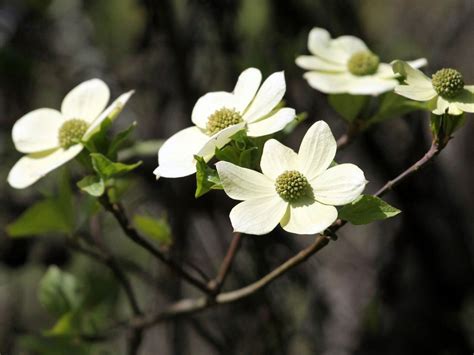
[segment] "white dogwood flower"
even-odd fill
[[[100,79],[91,79],[80,84],[71,90],[62,101],[61,111],[48,108],[37,109],[21,117],[14,125],[12,131],[12,139],[17,150],[25,154],[11,169],[8,176],[8,183],[13,187],[19,189],[26,188],[50,172],[72,159],[80,153],[84,146],[79,141],[85,141],[100,128],[100,123],[111,114],[121,110],[134,91],[123,94],[114,101],[110,106],[106,108],[110,95],[109,87]]]
[[[222,161],[215,164],[225,193],[233,199],[242,201],[230,211],[230,220],[235,231],[249,234],[260,235],[268,233],[280,223],[283,229],[289,232],[299,234],[310,234],[322,232],[338,218],[337,206],[348,204],[360,196],[367,182],[361,169],[352,164],[342,164],[330,167],[336,152],[336,142],[327,124],[323,121],[319,121],[312,125],[303,138],[298,153],[271,138],[265,143],[260,165],[262,173]]]
[[[442,115],[446,113],[453,115],[459,115],[465,112],[474,112],[474,85],[468,86],[464,84],[463,78],[460,72],[454,69],[448,68],[441,69],[432,75],[432,80],[420,71],[414,68],[407,63],[402,61],[394,61],[392,64],[394,72],[400,74],[405,80],[406,85],[400,85],[395,88],[395,92],[400,95],[416,101],[420,101],[424,102],[431,101],[433,114]]]
[[[198,99],[192,111],[192,122],[196,125],[184,129],[171,136],[161,147],[158,153],[159,166],[153,171],[157,178],[161,176],[171,178],[182,177],[196,173],[196,163],[194,156],[201,156],[208,162],[214,155],[216,148],[221,148],[230,142],[232,136],[239,131],[245,129],[248,136],[253,137],[265,136],[281,130],[295,118],[295,110],[291,108],[285,108],[275,109],[286,91],[284,72],[276,72],[271,75],[260,85],[262,78],[261,72],[253,67],[242,72],[232,93],[226,92],[211,92]]]
[[[355,95],[371,95],[375,96],[394,89],[398,81],[389,64],[381,63],[379,57],[371,51],[363,41],[356,37],[347,35],[332,39],[328,31],[321,28],[313,28],[310,32],[308,39],[308,48],[312,55],[304,55],[297,57],[296,64],[307,71],[304,76],[310,86],[315,89],[327,94],[341,94],[345,93]],[[427,64],[426,58],[410,62],[413,67],[421,67]]]

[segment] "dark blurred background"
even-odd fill
[[[309,125],[320,119],[327,121],[337,137],[345,131],[345,124],[328,105],[325,96],[309,88],[294,60],[298,54],[307,54],[306,39],[312,26],[326,27],[333,36],[350,34],[362,37],[383,60],[428,58],[428,74],[446,66],[460,69],[468,84],[474,84],[474,2],[470,0],[154,0],[2,0],[0,6],[0,226],[0,351],[2,355],[35,353],[22,346],[22,337],[51,327],[54,321],[37,301],[37,285],[47,266],[53,263],[73,273],[109,272],[93,261],[69,251],[62,236],[11,239],[3,228],[55,184],[54,174],[25,191],[14,191],[5,182],[9,169],[20,156],[11,143],[11,128],[17,118],[38,107],[59,107],[63,95],[83,80],[98,76],[110,85],[114,97],[131,88],[137,92],[114,126],[116,130],[138,121],[136,136],[139,140],[165,139],[178,130],[190,125],[190,113],[197,98],[208,91],[231,90],[240,72],[250,66],[258,67],[266,77],[276,70],[285,70],[287,85],[286,104],[308,114],[308,118],[285,143],[295,148]],[[366,226],[346,226],[334,243],[257,294],[237,303],[213,308],[202,313],[158,324],[147,332],[139,354],[313,354],[334,355],[471,354],[474,350],[474,296],[473,292],[474,218],[474,127],[472,116],[434,163],[388,194],[386,199],[404,211],[396,218]],[[155,181],[152,171],[157,165],[155,153],[141,156],[144,161],[125,196],[127,211],[142,211],[155,216],[167,215],[173,231],[172,253],[177,260],[189,260],[213,277],[232,237],[227,213],[234,204],[220,190],[194,200],[194,177]],[[358,137],[353,145],[338,154],[337,160],[359,164],[370,182],[366,192],[371,193],[422,156],[430,143],[427,115],[416,113],[384,122]],[[148,312],[162,308],[172,301],[198,294],[144,252],[128,242],[110,217],[102,216],[105,239],[113,252],[144,267],[148,275],[133,274],[133,284],[139,291],[140,304]],[[290,235],[278,229],[266,237],[246,237],[224,289],[234,289],[258,279],[311,242],[311,237]],[[90,353],[123,354],[123,336],[98,345]],[[126,315],[129,309],[120,294],[115,314]]]

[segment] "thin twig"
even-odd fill
[[[106,193],[99,200],[105,209],[111,213],[118,222],[126,236],[137,244],[141,246],[166,265],[178,275],[191,284],[206,293],[211,293],[206,284],[205,284],[187,272],[175,261],[169,256],[163,253],[150,242],[138,233],[138,232],[130,223],[122,205],[118,203],[111,203]]]
[[[240,247],[242,237],[241,233],[235,233],[222,263],[220,267],[216,277],[208,283],[208,287],[215,293],[213,294],[218,294],[220,291],[231,268],[232,264],[237,252]]]

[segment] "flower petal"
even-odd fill
[[[324,93],[331,94],[342,93],[346,93],[349,87],[350,81],[354,76],[347,72],[335,73],[327,73],[311,71],[312,72],[306,72],[303,76],[308,82],[311,87]]]
[[[72,119],[72,118],[85,120],[85,121],[90,123],[99,116],[106,106],[110,97],[110,91],[107,85],[100,79],[91,79],[80,84],[71,90],[64,98],[61,107],[61,112],[66,119]]]
[[[284,71],[274,73],[267,78],[261,86],[254,99],[243,116],[243,119],[248,122],[253,122],[261,118],[273,110],[274,107],[280,102],[284,95],[286,90]]]
[[[61,126],[64,122],[64,119],[59,111],[47,108],[41,108],[28,113],[17,120],[12,129],[12,138],[17,150],[23,153],[30,153],[43,151],[59,147],[58,133]]]
[[[416,69],[406,62],[398,60],[391,63],[394,73],[399,74],[403,77],[406,83],[411,86],[411,85],[416,86],[420,88],[430,89],[434,91],[431,80],[423,73],[420,70]]]
[[[347,93],[354,95],[371,95],[375,96],[383,93],[388,91],[392,91],[398,84],[398,80],[394,79],[381,78],[376,75],[368,75],[366,76],[353,76],[348,83]]]
[[[14,188],[19,189],[25,188],[31,185],[48,173],[72,159],[81,152],[83,146],[78,144],[73,146],[66,150],[61,148],[44,152],[31,154],[20,158],[10,171],[7,179],[9,184]]]
[[[112,116],[113,119],[121,112],[131,96],[132,96],[134,92],[133,90],[128,92],[121,95],[108,106],[101,114],[98,118],[94,120],[88,128],[82,139],[87,140],[91,136],[99,129],[101,124],[107,117]]]
[[[349,60],[352,55],[358,52],[369,51],[369,50],[365,43],[360,39],[354,36],[345,35],[337,38],[332,41],[332,45],[336,48],[340,48],[346,55],[346,61]]]
[[[413,85],[399,85],[394,88],[395,93],[410,99],[418,101],[429,101],[437,95],[436,91],[431,87],[430,88],[417,86]]]
[[[197,126],[193,126],[184,129],[176,133],[163,143],[158,153],[159,166],[155,169],[154,173],[155,175],[170,178],[182,177],[196,173],[196,163],[194,157],[205,144],[209,140],[209,136],[205,135]]]
[[[329,32],[324,29],[320,28],[313,28],[310,32],[308,38],[308,48],[311,53],[326,60],[326,61],[333,62],[344,65],[346,65],[348,58],[347,53],[339,47],[335,46],[334,45]]]
[[[394,72],[392,68],[392,65],[385,63],[380,63],[377,71],[376,76],[382,78],[394,78],[399,76],[399,74]],[[409,65],[413,68],[419,68],[427,65],[428,62],[427,62],[426,58],[421,58],[411,61],[407,61],[408,65]]]
[[[227,195],[233,199],[238,200],[245,200],[276,195],[276,191],[273,181],[264,175],[254,170],[243,168],[225,161],[219,161],[216,165],[220,180]]]
[[[336,141],[327,123],[323,121],[318,121],[309,128],[302,140],[299,150],[297,158],[298,169],[308,180],[312,180],[323,172],[329,167],[335,156],[337,148]]]
[[[296,115],[295,110],[291,108],[282,108],[275,113],[271,116],[260,121],[248,124],[247,135],[251,137],[258,137],[268,135],[279,131],[285,128],[286,125],[295,119]]]
[[[316,71],[335,72],[343,72],[347,70],[347,66],[336,63],[327,61],[321,58],[314,56],[303,55],[296,58],[295,63],[300,67],[306,70]]]
[[[314,234],[322,232],[327,228],[337,219],[338,213],[336,207],[322,204],[316,201],[313,201],[307,204],[290,204],[289,213],[287,213],[281,223],[282,228],[290,233],[301,234]]]
[[[196,154],[205,158],[206,159],[210,159],[214,154],[216,148],[221,148],[230,142],[232,136],[245,128],[245,123],[243,122],[238,124],[230,126],[218,132],[210,137],[208,135],[208,140],[203,146]]]
[[[454,100],[457,107],[461,110],[465,112],[469,112],[474,113],[474,86],[465,86],[464,89],[461,94],[457,96]]]
[[[297,170],[297,161],[298,157],[296,153],[291,149],[282,144],[278,141],[274,139],[269,139],[265,144],[263,149],[262,156],[260,164],[263,174],[269,177],[274,180],[285,171],[290,170]]]
[[[288,203],[284,201],[276,195],[271,197],[266,197],[248,200],[240,203],[233,208],[230,213],[230,218],[234,231],[248,234],[259,235],[267,234],[275,228],[283,217],[288,207]]]
[[[232,94],[228,92],[221,91],[219,92],[214,92],[208,93],[199,98],[194,107],[191,115],[192,121],[195,125],[203,129],[206,129],[206,125],[208,121],[209,116],[219,109],[224,108],[233,109],[231,108],[237,109],[237,104],[236,97]]]
[[[356,199],[363,191],[367,182],[365,178],[362,170],[355,165],[351,164],[340,164],[329,169],[311,181],[311,184],[313,188],[314,198],[321,203],[337,206],[349,203]]]
[[[235,97],[236,103],[235,102],[236,108],[239,112],[243,113],[253,99],[260,85],[262,79],[262,75],[259,69],[253,68],[248,68],[240,74],[233,93]]]

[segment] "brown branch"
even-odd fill
[[[240,247],[242,237],[241,233],[235,233],[222,263],[220,267],[216,277],[208,283],[208,287],[215,293],[213,294],[218,294],[220,291],[231,268],[232,264],[237,252]]]
[[[121,227],[126,236],[134,242],[144,248],[159,260],[165,264],[179,276],[194,286],[206,293],[210,293],[208,286],[187,272],[175,261],[168,255],[163,253],[150,242],[138,233],[138,232],[130,223],[124,209],[120,203],[111,203],[111,202],[105,193],[99,200],[103,207],[113,215]]]

